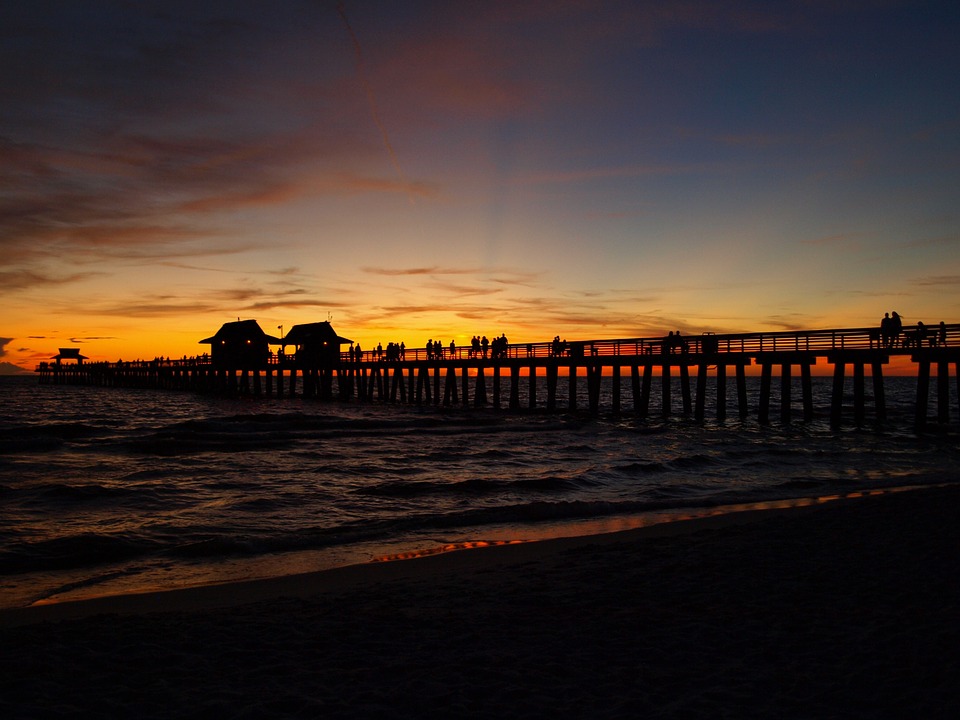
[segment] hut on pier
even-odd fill
[[[264,332],[254,319],[224,323],[216,334],[198,342],[211,345],[211,360],[214,366],[243,369],[256,369],[266,367],[270,356],[269,345],[280,345],[281,340]]]
[[[339,336],[328,321],[295,325],[283,339],[281,345],[295,345],[295,358],[297,365],[313,367],[330,367],[339,364],[341,346],[345,344],[353,344],[352,340]]]
[[[81,365],[88,357],[81,355],[78,348],[59,348],[59,353],[51,358],[58,366],[64,361],[75,361],[77,365]]]

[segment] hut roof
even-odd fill
[[[70,359],[83,360],[88,359],[87,357],[80,354],[79,348],[59,348],[59,353],[51,359],[60,360]]]
[[[324,341],[334,343],[338,345],[351,344],[352,340],[339,336],[328,321],[300,324],[293,326],[283,339],[282,344],[301,345]]]
[[[279,338],[265,333],[255,320],[244,320],[240,321],[224,323],[214,336],[199,341],[200,344],[213,344],[225,340],[244,340],[249,339],[266,340],[268,344],[281,344],[282,342]]]

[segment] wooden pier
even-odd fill
[[[668,337],[513,344],[500,349],[496,357],[464,347],[430,354],[424,349],[406,349],[402,355],[388,360],[379,352],[345,352],[323,362],[306,363],[293,356],[271,355],[266,362],[239,365],[203,358],[125,362],[42,363],[37,369],[41,383],[190,391],[273,397],[299,397],[346,401],[472,407],[517,410],[539,407],[538,383],[546,383],[545,410],[578,410],[578,383],[584,379],[589,412],[601,411],[601,378],[610,377],[611,389],[608,411],[617,414],[630,411],[643,418],[650,415],[652,394],[659,394],[659,415],[673,416],[673,378],[679,376],[682,413],[703,421],[707,415],[707,389],[712,377],[715,387],[713,414],[719,420],[727,419],[727,376],[735,383],[735,406],[740,419],[754,412],[760,424],[770,422],[774,368],[779,376],[779,420],[787,423],[794,417],[793,377],[800,375],[800,415],[806,421],[814,418],[811,368],[821,360],[832,366],[833,386],[829,421],[837,428],[851,408],[857,426],[867,418],[866,368],[872,377],[872,415],[880,421],[886,418],[884,370],[894,356],[905,356],[916,368],[915,425],[927,424],[932,368],[936,370],[936,423],[950,423],[950,366],[960,395],[960,343],[960,324],[951,324],[905,346],[902,340],[883,346],[878,329],[869,328]],[[749,408],[745,368],[760,365],[760,390],[758,406]],[[852,368],[853,406],[844,407],[846,368]],[[558,408],[560,382],[567,382],[566,408]],[[632,407],[624,408],[624,386],[629,382]],[[691,370],[696,372],[696,392],[691,394]]]

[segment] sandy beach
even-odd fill
[[[821,505],[681,522],[623,533],[463,551],[408,561],[362,565],[309,575],[168,593],[110,598],[0,613],[0,716],[7,718],[76,717],[318,717],[331,718],[510,717],[755,717],[802,718],[955,717],[960,708],[960,582],[957,572],[960,543],[960,487],[943,487],[840,500]]]

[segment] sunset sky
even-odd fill
[[[66,346],[98,359],[194,355],[224,321],[253,318],[269,333],[330,317],[336,330],[365,346],[403,340],[410,347],[505,332],[511,341],[632,337],[664,334],[867,326],[894,309],[909,322],[960,322],[960,7],[956,3],[838,0],[783,2],[595,2],[327,2],[35,1],[4,3],[0,13],[0,360],[30,368]]]

